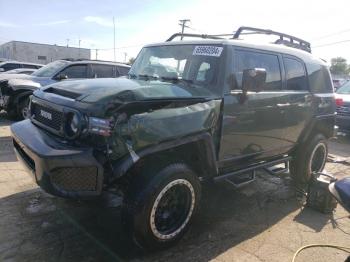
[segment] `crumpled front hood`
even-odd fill
[[[8,81],[8,85],[12,87],[15,90],[24,88],[27,89],[32,89],[34,90],[43,86],[45,86],[54,82],[56,82],[55,81],[48,77],[39,77],[21,74],[17,74],[20,76],[18,77],[9,79]]]
[[[214,94],[207,89],[198,87],[187,87],[184,85],[180,85],[173,83],[157,81],[148,81],[123,78],[107,78],[105,79],[90,79],[86,80],[64,81],[51,85],[43,89],[44,92],[56,93],[59,94],[66,93],[72,94],[75,100],[90,103],[101,103],[113,99],[118,99],[122,101],[129,101],[153,99],[164,98],[180,98],[203,97],[213,96]]]

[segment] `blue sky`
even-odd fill
[[[62,45],[66,45],[68,38],[70,46],[77,46],[80,38],[82,47],[100,49],[98,59],[113,59],[113,29],[112,16],[116,18],[116,32],[117,60],[124,61],[124,51],[129,57],[136,56],[142,45],[152,42],[163,41],[173,33],[179,31],[178,20],[184,18],[191,19],[189,32],[208,33],[224,33],[231,32],[240,25],[256,26],[286,32],[311,41],[316,55],[329,60],[332,57],[342,55],[350,60],[350,42],[327,46],[322,45],[350,39],[350,28],[347,24],[350,3],[345,0],[323,1],[316,1],[312,0],[276,1],[270,0],[260,1],[256,0],[244,1],[214,0],[216,1],[198,0],[156,1],[150,0],[138,1],[102,0],[98,1],[82,0],[63,0],[57,1],[45,0],[18,0],[14,1],[0,0],[0,43],[12,40],[18,40]],[[95,57],[94,51],[91,57]]]

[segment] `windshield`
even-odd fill
[[[348,82],[341,87],[336,91],[336,93],[341,94],[350,94],[350,81]]]
[[[132,77],[149,80],[170,81],[187,86],[205,88],[210,90],[210,91],[218,94],[220,91],[217,85],[218,80],[217,75],[223,51],[223,47],[219,45],[176,45],[172,46],[167,46],[147,47],[142,49],[131,69],[128,76]]]
[[[66,61],[59,60],[48,64],[45,66],[32,73],[32,76],[43,77],[50,77],[54,76],[57,71],[64,66],[69,63]]]

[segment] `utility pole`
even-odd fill
[[[126,64],[127,55],[126,51],[125,53],[124,51],[124,61]]]
[[[79,59],[80,57],[80,48],[81,40],[80,37],[78,42],[79,42],[78,56]]]
[[[98,49],[95,49],[96,53],[95,51],[95,60],[97,60],[98,56]]]
[[[116,38],[115,29],[115,19],[113,15],[113,27],[114,31],[113,29],[114,39],[114,44],[113,48],[114,54],[114,63],[116,60],[116,51],[115,42],[116,42],[115,39],[116,41],[115,36]]]
[[[66,39],[67,43],[67,49],[69,46],[69,40],[71,39]]]
[[[188,28],[190,27],[186,26],[186,23],[191,21],[189,20],[191,19],[183,19],[178,21],[180,22],[179,24],[182,28],[181,32],[182,36],[181,34],[181,40],[183,40],[183,36],[185,27]]]

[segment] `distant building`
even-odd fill
[[[54,45],[34,43],[17,41],[11,41],[0,45],[0,59],[14,60],[24,62],[30,62],[35,63],[46,64],[59,59],[71,58],[72,59],[90,59],[90,49],[82,48],[70,47]]]

